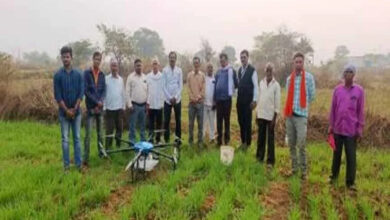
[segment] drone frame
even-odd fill
[[[164,132],[164,129],[160,129],[158,130],[154,130],[150,135],[147,141],[142,141],[135,143],[134,142],[121,139],[116,139],[123,143],[127,144],[127,146],[116,149],[107,150],[104,146],[102,142],[103,141],[99,141],[99,147],[102,151],[103,157],[108,158],[110,154],[122,152],[129,152],[134,151],[135,155],[132,160],[130,160],[125,169],[125,171],[130,171],[132,180],[134,182],[136,175],[136,171],[139,170],[140,160],[144,156],[143,172],[143,176],[145,177],[146,171],[145,166],[146,168],[146,159],[149,154],[155,155],[159,157],[165,158],[173,163],[173,169],[175,170],[177,166],[178,161],[180,158],[180,147],[182,142],[180,138],[176,137],[173,143],[153,144],[152,142],[154,138],[155,134]],[[165,153],[158,150],[159,149],[164,149],[169,147],[173,147],[173,155],[169,155]],[[114,134],[104,136],[104,138],[109,138],[107,137],[115,138]],[[145,144],[149,147],[144,147],[140,146],[143,142]]]

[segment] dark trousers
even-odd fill
[[[232,101],[233,100],[230,99],[226,100],[216,101],[217,121],[217,134],[218,132],[217,143],[218,145],[222,145],[223,129],[223,123],[225,131],[224,136],[224,144],[226,145],[229,143],[230,139],[230,117],[231,111]]]
[[[252,111],[250,107],[250,103],[237,103],[237,110],[238,120],[240,128],[241,142],[243,144],[247,144],[245,145],[250,146],[251,142],[251,127],[252,115]]]
[[[117,110],[106,110],[105,114],[106,130],[106,135],[112,135],[114,132],[114,128],[115,130],[115,134],[116,146],[119,147],[120,145],[120,140],[122,137],[123,127],[124,113],[125,112],[121,109]],[[107,137],[106,140],[106,148],[108,148],[112,146],[113,137]]]
[[[334,134],[336,149],[333,154],[332,170],[332,174],[331,178],[334,179],[338,178],[341,163],[343,146],[345,147],[346,161],[346,186],[350,186],[354,185],[355,181],[356,169],[356,148],[357,144],[356,139],[355,137],[351,137],[340,135]]]
[[[170,105],[166,103],[164,103],[164,130],[165,128],[164,138],[166,142],[169,142],[170,136],[170,123],[172,107],[174,109],[175,117],[175,135],[179,138],[181,138],[181,102],[179,102],[174,105]]]
[[[268,143],[267,156],[267,164],[275,165],[275,155],[274,134],[274,124],[270,121],[263,119],[257,119],[258,129],[257,149],[256,156],[260,161],[264,161],[266,146],[266,139]]]
[[[152,135],[156,129],[162,129],[163,111],[163,109],[149,109],[149,134]],[[160,138],[161,134],[159,131],[157,134],[156,132],[156,138],[153,140],[152,141],[156,140],[156,143],[160,142]]]

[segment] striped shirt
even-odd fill
[[[301,108],[300,103],[300,92],[301,78],[301,74],[295,76],[294,96],[293,103],[293,113],[300,116],[307,117],[308,117],[309,104],[314,100],[315,96],[315,82],[314,78],[312,74],[308,72],[305,72],[306,92],[306,97],[307,103],[306,108]],[[286,92],[288,92],[288,90],[290,82],[290,75],[287,79],[286,86]]]

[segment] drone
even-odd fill
[[[131,176],[133,183],[140,171],[143,172],[143,176],[145,177],[146,172],[152,170],[158,163],[160,158],[162,158],[172,162],[173,170],[175,170],[177,166],[178,162],[180,158],[180,149],[182,142],[180,138],[176,137],[172,143],[162,143],[154,144],[153,141],[155,134],[165,132],[164,128],[159,130],[154,130],[148,138],[147,141],[141,141],[134,143],[130,141],[120,139],[118,140],[126,146],[115,149],[106,149],[101,141],[99,141],[100,148],[102,149],[103,157],[108,158],[112,154],[122,152],[134,152],[135,156],[131,159],[125,168],[125,171],[129,171]],[[162,151],[169,148],[173,149],[172,150],[171,154]],[[105,138],[110,137],[115,138],[114,134],[106,135]]]

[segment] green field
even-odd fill
[[[390,172],[389,168],[390,158],[388,151],[371,149],[358,149],[357,194],[350,193],[344,186],[345,164],[343,164],[338,186],[332,187],[326,183],[330,172],[331,150],[323,143],[313,143],[308,146],[310,169],[308,182],[301,182],[299,178],[286,176],[290,166],[288,148],[276,148],[277,163],[275,169],[268,171],[254,159],[254,147],[247,153],[238,152],[231,167],[222,165],[219,160],[219,151],[211,146],[206,150],[198,152],[184,144],[183,154],[177,170],[173,172],[169,163],[163,163],[144,180],[132,184],[124,167],[130,155],[122,154],[116,155],[109,160],[98,159],[95,146],[92,148],[90,168],[86,173],[82,174],[73,169],[67,175],[63,172],[60,142],[60,130],[58,125],[48,125],[35,122],[0,122],[0,219],[187,219],[337,219],[341,218],[354,219],[390,219]]]

